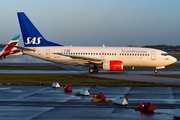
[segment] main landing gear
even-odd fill
[[[89,69],[89,73],[97,73],[98,71],[98,66],[96,65],[92,65]]]
[[[158,69],[155,69],[154,72],[155,73],[157,74],[158,73]]]

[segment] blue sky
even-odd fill
[[[180,0],[25,0],[1,0],[0,3],[1,7],[0,8],[0,43],[6,43],[16,34],[21,34],[17,17],[17,12],[24,12],[47,40],[53,41],[57,43],[65,45],[84,46],[101,46],[103,43],[107,46],[121,46],[134,45],[138,46],[145,45],[157,45],[161,44],[172,45],[180,45]],[[22,37],[19,45],[23,46]]]

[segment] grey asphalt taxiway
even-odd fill
[[[3,120],[60,120],[58,119],[67,120],[85,120],[83,119],[92,120],[105,120],[103,119],[112,120],[119,120],[123,119],[134,120],[144,119],[146,120],[150,119],[161,120],[163,119],[172,120],[174,119],[173,114],[175,108],[180,108],[180,87],[117,87],[95,86],[72,86],[73,90],[71,93],[64,92],[64,88],[53,88],[50,86],[10,86],[2,85],[0,88],[0,119]],[[68,69],[66,70],[0,70],[0,74],[61,74],[85,74],[94,76],[99,77],[115,79],[133,80],[137,81],[150,82],[170,84],[180,84],[180,79],[170,78],[162,78],[158,77],[148,76],[145,74],[151,74],[154,72],[148,70],[144,71],[128,70],[120,72],[113,72],[101,71],[97,74],[89,74],[86,69],[82,67],[78,68],[69,66],[62,66]],[[137,108],[141,102],[150,102],[154,104],[155,108],[154,113],[145,113],[135,110],[136,106]],[[92,102],[93,93],[98,93],[101,92],[105,94],[107,98],[112,101],[109,103],[103,103],[105,102],[96,103]],[[115,104],[114,101],[119,97],[127,97],[129,105],[127,106],[123,106]],[[75,94],[82,89],[86,89],[90,90],[91,96],[78,96]],[[180,70],[163,70],[158,72],[161,74],[179,74]]]
[[[125,119],[132,120],[146,119],[144,120],[153,119],[160,120],[165,119],[170,120],[174,119],[173,114],[175,108],[180,107],[180,88],[172,87],[108,87],[104,86],[94,87],[90,87],[86,86],[82,87],[76,86],[72,86],[73,90],[71,93],[64,92],[64,88],[53,88],[50,86],[4,86],[0,86],[0,119],[3,120],[60,120],[58,119],[67,120],[72,120],[70,119],[78,120],[82,120],[86,119],[91,120],[105,120],[103,119],[112,120],[118,120]],[[149,102],[154,103],[155,109],[154,113],[145,113],[135,110],[136,106],[137,108],[141,102]],[[105,94],[107,99],[111,99],[111,103],[103,103],[105,102],[96,103],[92,102],[93,93],[98,93],[101,92]],[[114,103],[115,99],[119,97],[127,97],[129,105],[125,106],[122,106]],[[86,89],[90,90],[91,96],[78,96],[75,94],[82,89]]]

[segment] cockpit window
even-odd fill
[[[161,53],[162,56],[167,56],[169,54],[165,53]]]

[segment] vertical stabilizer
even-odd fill
[[[0,48],[0,56],[4,56],[9,55],[12,50],[16,49],[18,49],[13,46],[17,46],[19,41],[20,35],[18,34],[19,35],[15,35],[4,48]]]
[[[23,12],[19,12],[17,13],[18,17],[20,26],[22,35],[23,37],[24,46],[27,47],[35,47],[50,46],[62,46],[62,45],[55,43],[49,41],[45,39],[37,29],[28,18]]]

